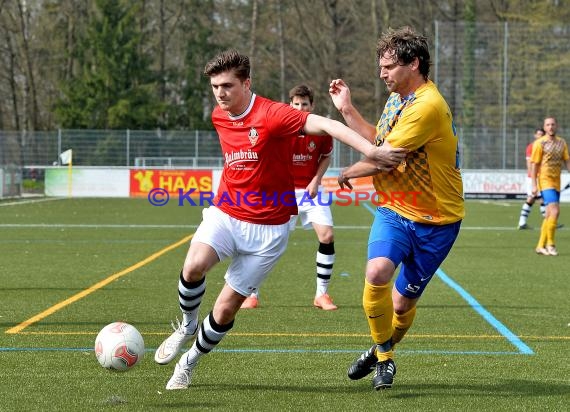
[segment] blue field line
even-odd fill
[[[436,273],[440,279],[459,294],[464,300],[468,302],[473,309],[478,313],[494,328],[502,335],[513,345],[518,349],[520,354],[534,355],[534,351],[489,312],[472,296],[464,289],[441,270],[439,267]],[[364,202],[364,205],[374,216],[375,212],[375,208]]]
[[[371,206],[371,205],[367,203],[363,203],[364,207],[373,215],[375,214],[376,208]]]
[[[439,268],[436,272],[440,279],[454,290],[478,313],[494,328],[519,350],[521,354],[526,354],[531,355],[535,352],[528,346],[517,336],[498,320],[488,311],[473,297],[458,284],[454,281]]]
[[[225,349],[217,348],[213,351],[223,353],[265,353],[284,354],[295,353],[318,354],[361,354],[363,349],[356,349],[322,350],[316,349],[312,350],[306,349],[243,349]],[[519,355],[519,352],[495,351],[460,351],[438,350],[408,350],[400,349],[397,354],[423,354],[446,355]],[[93,352],[94,348],[33,348],[29,347],[17,348],[0,347],[0,353],[3,352]],[[147,348],[144,352],[156,352],[155,348]]]

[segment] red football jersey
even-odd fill
[[[534,142],[532,142],[527,145],[525,153],[526,155],[526,159],[527,161],[531,159],[532,154],[532,150]],[[531,175],[530,170],[527,170],[527,176],[530,177],[531,177]]]
[[[321,156],[330,156],[333,149],[333,142],[331,136],[321,136],[303,135],[294,140],[292,146],[293,153],[292,155],[293,173],[295,188],[302,189],[306,188],[316,174]]]
[[[225,162],[217,195],[214,202],[222,211],[239,220],[260,224],[282,224],[288,222],[291,216],[298,213],[295,199],[291,160],[291,141],[303,133],[303,128],[309,113],[297,110],[285,104],[276,102],[253,94],[250,104],[244,113],[238,116],[232,116],[216,106],[212,114],[212,120],[218,134]]]

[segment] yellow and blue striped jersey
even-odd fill
[[[538,178],[538,186],[540,190],[553,189],[560,191],[560,181],[563,161],[569,160],[569,154],[567,144],[563,138],[556,136],[552,139],[547,136],[543,136],[534,142],[531,158],[531,162],[538,164],[538,168],[537,172]]]
[[[378,197],[378,203],[413,221],[439,225],[457,222],[464,217],[464,204],[462,179],[459,165],[458,140],[450,109],[433,82],[429,80],[413,93],[403,98],[398,94],[392,93],[388,99],[376,128],[377,132],[376,144],[380,146],[385,140],[395,147],[406,147],[409,151],[405,161],[398,168],[388,172],[381,172],[372,178]]]

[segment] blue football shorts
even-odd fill
[[[379,206],[376,211],[374,221],[371,228],[368,245],[368,259],[383,257],[390,259],[397,268],[401,264],[400,270],[394,284],[399,293],[411,299],[419,298],[436,271],[447,256],[459,233],[461,221],[444,225],[434,225],[415,222],[405,218],[392,210]]]
[[[560,201],[560,192],[555,189],[546,189],[539,192],[542,196],[543,200],[543,202],[545,206],[551,203],[559,203]]]

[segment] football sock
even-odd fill
[[[377,353],[388,352],[391,348],[390,342],[392,333],[393,304],[391,294],[391,285],[376,286],[371,284],[365,280],[363,296],[363,304],[365,315],[366,315],[372,339],[379,345],[386,345],[381,349],[377,347]]]
[[[540,207],[540,212],[543,218],[545,217],[546,211],[546,206],[543,204],[541,204]]]
[[[197,363],[200,357],[210,352],[223,338],[234,325],[234,321],[231,322],[225,325],[219,325],[214,318],[211,311],[208,316],[203,320],[197,336],[190,350],[184,354],[180,360],[180,363],[189,365],[195,363]]]
[[[550,246],[555,245],[555,235],[557,223],[557,219],[553,217],[548,217],[550,218],[545,219],[546,225],[546,245]]]
[[[335,255],[334,242],[328,243],[330,244],[319,243],[319,248],[316,257],[317,283],[316,296],[320,296],[327,293],[335,259]]]
[[[522,207],[520,214],[519,222],[519,226],[526,224],[529,215],[532,207],[532,205],[527,202],[525,202]]]
[[[393,330],[392,339],[392,344],[394,345],[399,342],[400,342],[411,326],[415,317],[416,312],[416,308],[415,306],[407,312],[400,314],[394,313],[392,323]]]
[[[182,271],[181,271],[178,285],[179,303],[183,316],[182,323],[187,334],[190,334],[194,332],[197,326],[199,309],[205,290],[205,277],[198,281],[194,282],[187,282],[183,277]]]
[[[546,234],[547,228],[546,230],[547,223],[547,219],[544,219],[542,223],[541,228],[540,237],[537,246],[537,248],[544,248],[546,244]]]
[[[377,345],[376,350],[376,356],[379,362],[382,362],[388,359],[393,359],[394,357],[394,351],[392,348],[391,350],[392,346],[391,339],[383,344],[379,345]],[[389,348],[391,349],[386,349]]]

